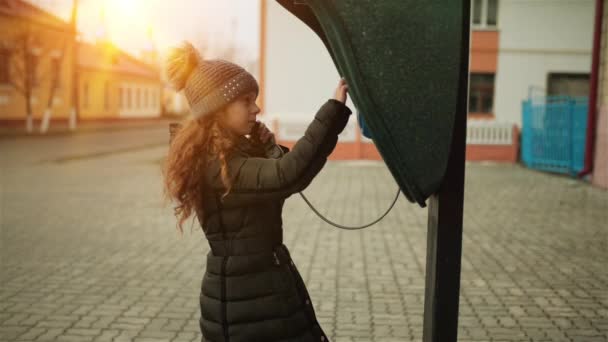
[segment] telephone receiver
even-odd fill
[[[250,135],[251,140],[257,143],[260,143],[259,131],[260,123],[259,121],[256,121],[253,126],[251,130]]]

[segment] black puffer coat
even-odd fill
[[[197,215],[211,248],[207,256],[207,262],[201,288],[200,299],[202,341],[226,342],[281,341],[329,341],[317,321],[312,303],[303,281],[282,238],[282,207],[287,197],[306,188],[326,163],[328,155],[333,151],[337,143],[338,135],[346,126],[352,110],[340,102],[331,98],[319,110],[307,128],[303,137],[298,140],[290,151],[282,145],[284,154],[275,158],[257,154],[255,148],[245,136],[239,143],[237,153],[228,159],[228,170],[234,182],[230,192],[220,204],[219,198],[224,191],[220,176],[220,165],[216,158],[207,163],[203,203],[204,215]]]

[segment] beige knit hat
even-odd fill
[[[220,59],[204,60],[192,44],[186,41],[180,47],[173,49],[167,61],[167,71],[169,80],[177,91],[183,90],[190,107],[192,115],[196,118],[215,112],[240,96],[252,91],[259,94],[259,85],[253,76],[243,68],[231,62]]]

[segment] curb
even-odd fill
[[[52,137],[76,135],[92,133],[117,131],[134,130],[167,127],[167,134],[169,134],[169,123],[179,122],[179,120],[167,120],[160,122],[146,123],[130,125],[87,126],[77,128],[76,130],[71,131],[66,127],[59,129],[51,129],[42,135],[36,128],[33,132],[28,133],[20,129],[16,129],[5,127],[0,127],[0,140],[4,140],[13,138],[38,139],[43,139],[48,137]]]

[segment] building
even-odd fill
[[[80,116],[81,120],[96,119],[139,118],[152,118],[161,116],[161,92],[162,88],[159,69],[138,60],[109,43],[92,44],[82,43],[79,46],[79,61]]]
[[[168,116],[179,117],[183,118],[190,113],[189,105],[183,91],[177,91],[166,81],[163,87],[163,103],[165,114]]]
[[[56,80],[52,103],[53,110],[59,115],[67,117],[70,108],[72,61],[72,37],[71,30],[68,24],[60,19],[24,1],[18,0],[2,0],[0,4],[0,122],[16,121],[23,122],[26,118],[27,108],[26,93],[29,93],[30,103],[30,111],[34,117],[39,118],[47,107],[51,94],[51,80]]]
[[[29,111],[32,124],[41,120],[51,98],[51,121],[68,121],[72,106],[73,76],[73,36],[69,23],[23,0],[2,0],[0,4],[0,123],[4,125],[19,125],[28,119]],[[77,52],[79,115],[79,120],[110,120],[134,118],[153,118],[161,116],[162,87],[159,68],[140,61],[107,42],[100,41],[94,44],[79,42]],[[29,94],[31,107],[28,109],[26,98]],[[24,65],[29,67],[30,73],[24,72]],[[25,93],[22,88],[30,88]],[[30,37],[25,42],[24,36]],[[31,83],[30,87],[23,86]]]
[[[498,20],[496,31],[498,52],[494,78],[495,86],[493,115],[495,120],[514,123],[521,127],[521,110],[522,100],[534,95],[565,95],[588,96],[593,34],[594,0],[563,0],[557,1],[549,0],[501,1],[495,0],[489,2],[497,2]]]
[[[467,159],[516,162],[518,158],[522,103],[529,95],[564,94],[583,95],[587,92],[591,60],[593,17],[593,0],[520,0],[516,1],[498,0],[471,0],[471,38],[469,116],[467,132]],[[306,125],[322,102],[332,96],[339,76],[325,47],[317,36],[305,25],[274,1],[261,0],[260,80],[262,87],[260,98],[265,120],[272,123],[280,140],[288,145],[302,135]],[[372,141],[361,136],[354,114],[330,159],[381,159]],[[349,98],[348,106],[355,108]]]

